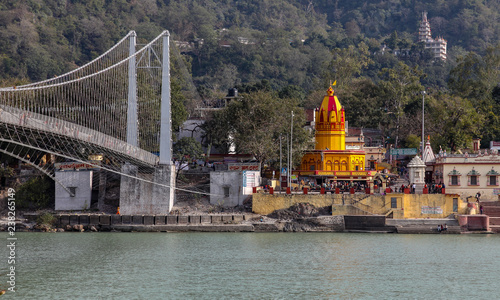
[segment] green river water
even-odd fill
[[[0,283],[0,289],[8,289],[7,267],[15,266],[15,293],[9,291],[1,297],[5,299],[500,299],[500,235],[437,235],[322,233],[100,233],[16,233],[15,265],[8,263],[8,246],[1,251],[0,263],[3,279]],[[0,237],[7,246],[7,233],[1,233]]]

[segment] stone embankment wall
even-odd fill
[[[467,202],[455,194],[414,194],[392,193],[384,195],[348,194],[275,194],[255,193],[252,197],[252,210],[254,213],[266,215],[271,213],[276,210],[287,209],[298,203],[308,203],[318,208],[328,206],[332,207],[332,215],[384,215],[396,219],[423,218],[445,218],[451,215],[467,214]]]
[[[272,213],[276,210],[287,209],[296,204],[301,203],[309,203],[317,207],[325,207],[335,205],[340,205],[347,204],[345,200],[354,201],[358,201],[368,196],[364,194],[345,195],[339,194],[274,194],[274,195],[262,193],[254,193],[252,196],[252,211],[255,213],[265,215]]]

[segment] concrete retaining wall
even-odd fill
[[[164,225],[204,225],[216,224],[220,225],[233,224],[239,224],[250,218],[246,215],[169,215],[165,216],[145,215],[136,215],[132,216],[128,215],[94,215],[78,214],[70,215],[63,214],[54,216],[56,219],[55,226],[76,225],[95,225],[99,226],[120,225],[149,225],[153,226]],[[26,215],[27,220],[35,223],[37,215]]]

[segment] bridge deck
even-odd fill
[[[128,156],[151,166],[157,165],[160,159],[155,155],[138,147],[129,144],[121,140],[105,134],[74,123],[44,115],[4,105],[0,105],[0,122],[16,126],[20,126],[57,135],[64,136],[89,144],[91,144],[108,149],[115,152]]]

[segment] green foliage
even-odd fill
[[[410,102],[420,98],[420,92],[425,90],[420,84],[420,80],[423,76],[423,74],[417,67],[411,68],[407,65],[401,62],[394,68],[381,70],[381,75],[384,80],[380,82],[380,95],[384,100],[382,104],[384,109],[385,117],[385,121],[387,125],[387,130],[395,139],[395,147],[398,148],[398,143],[402,134],[404,135],[403,129],[403,125],[409,116],[405,114],[405,109]]]
[[[418,136],[414,134],[410,134],[406,137],[405,142],[405,147],[408,148],[415,148],[420,149],[421,137]]]
[[[476,110],[470,101],[465,98],[457,96],[452,96],[445,94],[440,94],[431,102],[431,112],[430,116],[433,121],[433,125],[429,130],[436,144],[443,146],[444,149],[449,149],[453,152],[459,149],[471,147],[473,138],[480,136],[481,130],[485,120]]]
[[[14,169],[8,166],[0,166],[0,177],[7,177],[5,178],[12,177],[14,174]]]
[[[460,123],[463,139],[438,132],[440,141],[452,148],[464,144],[477,129],[485,144],[498,138],[500,131],[500,102],[494,89],[498,83],[500,65],[499,26],[500,8],[498,1],[438,1],[429,6],[429,1],[333,1],[329,0],[307,1],[262,0],[248,1],[155,1],[140,1],[20,1],[5,1],[0,6],[0,79],[4,87],[49,78],[75,68],[103,53],[131,29],[136,30],[141,41],[149,39],[166,29],[171,32],[173,40],[191,43],[191,47],[179,54],[179,49],[172,49],[172,124],[174,129],[179,127],[201,102],[200,97],[210,101],[220,99],[228,88],[237,87],[242,94],[255,94],[259,91],[281,100],[279,105],[270,101],[265,102],[275,106],[289,105],[288,112],[297,107],[312,108],[317,106],[329,81],[338,80],[337,90],[346,109],[348,121],[354,126],[380,128],[398,144],[410,134],[417,134],[420,125],[416,116],[422,85],[443,97],[449,93],[462,99],[465,115],[471,115],[469,104],[481,115],[480,121],[472,125],[467,122]],[[232,141],[238,139],[240,151],[245,150],[243,136],[236,133],[245,131],[230,122],[241,121],[230,111],[216,113],[216,117],[207,123],[206,144],[227,150]],[[428,16],[434,37],[441,36],[448,41],[448,61],[434,63],[429,49],[415,39],[423,9],[429,10]],[[443,120],[429,113],[428,128],[443,128]],[[410,49],[409,54],[381,53],[383,42],[394,51]],[[152,119],[145,132],[147,138],[154,137],[155,125]],[[246,113],[250,106],[237,110]],[[284,124],[289,121],[275,118]],[[290,104],[283,99],[294,99]],[[454,117],[445,113],[451,121]],[[249,115],[260,114],[258,110]]]
[[[39,225],[44,225],[49,227],[50,228],[55,224],[56,220],[56,218],[50,213],[46,212],[38,216],[36,223]]]
[[[54,181],[46,176],[37,176],[30,179],[23,184],[17,189],[16,198],[16,204],[18,208],[25,209],[39,209],[50,208],[53,206],[55,198]]]
[[[180,171],[185,169],[184,165],[194,160],[200,159],[203,155],[203,151],[200,143],[195,139],[191,137],[183,137],[176,142],[173,146],[173,156],[175,160],[178,164],[178,168],[177,172],[179,173]]]
[[[294,112],[293,125],[293,148],[295,157],[300,158],[301,152],[309,146],[310,135],[302,126],[305,121],[305,115],[303,109],[299,107],[299,100],[291,98],[280,99],[275,93],[260,90],[241,95],[241,100],[233,101],[223,110],[215,114],[214,118],[205,125],[207,143],[217,146],[223,146],[227,149],[233,142],[238,153],[246,153],[254,155],[258,161],[264,163],[279,160],[279,143],[280,135],[283,139],[283,153],[286,153],[286,138],[290,136],[292,112]]]

